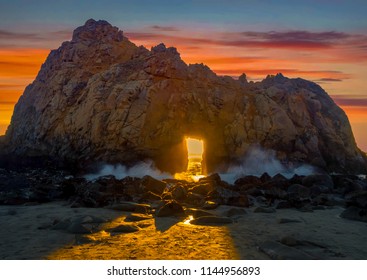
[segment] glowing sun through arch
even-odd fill
[[[206,176],[203,173],[202,163],[204,150],[204,141],[200,139],[190,138],[192,137],[186,137],[186,143],[188,155],[188,163],[187,170],[184,172],[175,174],[175,178],[178,179],[192,181],[197,181],[201,178]]]
[[[201,158],[202,160],[202,155],[204,151],[204,145],[203,140],[201,140],[193,138],[188,137],[186,140],[188,154],[188,158],[193,157]]]

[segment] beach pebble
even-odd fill
[[[274,213],[277,211],[273,208],[257,207],[256,207],[253,212],[256,213]]]
[[[188,210],[187,208],[185,212],[187,215],[191,215],[195,218],[198,218],[204,216],[214,216],[214,214],[210,213],[210,212],[198,209],[192,208],[188,208]]]
[[[150,215],[140,214],[131,214],[129,215],[125,218],[125,221],[130,222],[140,221],[154,218]]]
[[[169,201],[164,204],[164,205],[157,209],[155,215],[158,217],[179,216],[185,216],[185,212],[182,206],[178,203],[174,201]]]
[[[78,234],[76,235],[75,236],[75,243],[76,245],[80,245],[87,244],[95,242],[95,239],[92,237],[88,235],[84,235]]]
[[[122,224],[123,225],[119,225],[109,230],[112,233],[131,233],[136,232],[140,230],[139,227],[138,227],[134,225],[130,225]]]
[[[291,223],[301,223],[302,221],[295,219],[284,218],[280,218],[278,220],[277,218],[277,222],[280,224]]]
[[[242,216],[247,214],[246,210],[242,208],[231,208],[223,212],[223,215],[227,217]]]
[[[203,216],[192,220],[190,223],[190,224],[201,225],[215,225],[228,224],[233,223],[233,220],[227,217],[213,216]]]
[[[92,232],[91,228],[87,225],[78,223],[73,223],[68,227],[68,231],[69,233],[80,234],[92,233]]]
[[[201,207],[206,210],[210,210],[218,208],[219,204],[217,202],[213,201],[205,201],[204,205]]]
[[[67,230],[71,224],[70,220],[68,219],[67,219],[60,221],[56,219],[53,224],[54,224],[51,228],[51,229],[56,230]]]
[[[119,202],[121,203],[116,203],[110,206],[106,207],[106,208],[120,211],[133,212],[139,213],[143,213],[145,214],[150,212],[151,210],[151,206],[147,204],[141,204],[130,202]]]
[[[363,209],[355,206],[350,206],[340,214],[340,217],[347,219],[359,221],[363,222],[367,222],[367,209]]]
[[[259,247],[260,251],[264,252],[267,255],[272,259],[279,260],[312,260],[313,258],[312,256],[302,251],[292,247],[290,247],[280,243],[272,241],[267,241],[262,243]]]
[[[301,243],[295,238],[291,236],[285,236],[280,239],[280,243],[281,243],[287,246],[295,246]]]

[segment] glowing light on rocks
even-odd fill
[[[187,136],[186,141],[188,153],[188,166],[186,172],[178,173],[175,174],[175,178],[190,181],[197,181],[201,178],[206,177],[203,173],[202,166],[203,155],[204,149],[204,140],[192,138]]]

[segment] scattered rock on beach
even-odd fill
[[[330,189],[330,190],[334,187],[334,183],[330,175],[326,174],[311,174],[313,175],[309,175],[303,178],[302,183],[303,186],[309,187],[313,186],[318,185],[324,186]]]
[[[223,212],[223,215],[227,217],[242,216],[247,214],[246,210],[242,208],[231,208]]]
[[[145,192],[142,196],[141,199],[145,201],[159,201],[163,198],[162,197],[150,191],[147,191],[149,192]]]
[[[131,233],[136,232],[140,230],[138,226],[127,224],[122,224],[108,230],[109,231],[112,233],[118,234],[121,233]]]
[[[156,211],[155,215],[158,217],[179,216],[185,216],[185,212],[183,208],[180,204],[175,201],[168,201],[159,208]]]
[[[133,213],[129,215],[125,218],[126,223],[127,222],[133,222],[145,220],[151,219],[154,218],[150,215],[140,214],[135,214]]]
[[[75,243],[76,245],[80,245],[92,243],[96,242],[96,241],[92,236],[85,234],[79,234],[75,235]]]
[[[348,206],[355,206],[360,208],[367,209],[367,191],[359,191],[350,194],[346,196],[346,202]]]
[[[310,260],[314,259],[312,256],[304,252],[292,247],[290,247],[280,243],[272,241],[266,241],[259,246],[260,251],[261,251],[268,255],[271,259],[280,260]]]
[[[200,217],[199,217],[190,221],[190,224],[201,225],[214,225],[229,224],[233,223],[233,220],[227,217],[213,216],[202,216]]]
[[[253,212],[256,213],[274,213],[277,211],[273,208],[269,207],[270,208],[262,207],[256,207]]]
[[[300,242],[300,241],[294,237],[292,236],[285,236],[280,239],[280,243],[281,243],[287,246],[295,246],[301,243]]]
[[[67,229],[69,233],[80,234],[92,233],[92,231],[91,226],[87,224],[82,224],[77,222],[73,222]]]
[[[218,208],[219,204],[217,202],[213,201],[205,201],[204,205],[202,207],[203,209],[208,210],[212,210]]]
[[[173,199],[179,201],[185,200],[187,196],[188,191],[187,190],[185,187],[179,184],[175,186],[170,190],[170,192],[171,194]]]
[[[167,186],[165,182],[158,180],[148,175],[147,175],[143,177],[141,183],[143,187],[143,188],[146,192],[149,191],[150,191],[158,195],[162,195],[162,194]]]
[[[279,224],[292,223],[299,223],[303,222],[297,219],[282,218],[278,218],[280,219],[277,219],[277,221]]]
[[[151,211],[151,206],[147,204],[141,204],[130,202],[119,202],[121,203],[116,203],[110,206],[106,207],[106,208],[115,210],[129,212],[144,213],[144,214],[152,212]]]
[[[187,208],[189,209],[186,209],[185,213],[188,215],[192,215],[194,218],[198,218],[204,216],[214,216],[214,214],[210,213],[210,212],[198,209],[191,208]]]
[[[363,222],[367,222],[367,209],[360,208],[356,206],[350,206],[340,214],[340,217],[347,219],[359,221]]]

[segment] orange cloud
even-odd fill
[[[40,49],[11,49],[7,48],[5,49],[0,49],[0,135],[4,134],[9,123],[14,109],[14,106],[27,85],[34,80],[42,64],[45,60],[50,50]]]
[[[45,60],[50,50],[28,49],[0,49],[0,77],[12,77],[16,78],[23,77],[35,77],[35,76],[39,70],[41,65]]]
[[[7,128],[10,122],[11,117],[13,112],[15,103],[11,103],[7,102],[8,103],[0,102],[0,135],[6,134],[5,133]]]
[[[354,136],[357,143],[360,149],[361,149],[367,153],[367,132],[366,134],[367,128],[367,106],[344,106],[344,105],[340,107],[345,111],[351,124]]]
[[[353,123],[361,123],[366,124],[366,129],[364,132],[366,135],[367,137],[367,132],[366,134],[367,128],[367,106],[362,106],[364,105],[359,106],[343,105],[339,105],[345,112],[348,116],[350,122]],[[365,103],[367,102],[365,101],[364,101]]]

